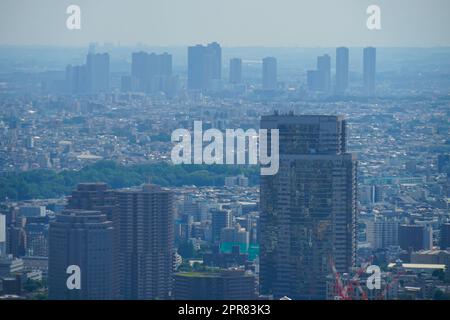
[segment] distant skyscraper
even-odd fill
[[[113,255],[112,272],[112,291],[111,298],[116,299],[119,295],[119,279],[121,275],[119,273],[119,224],[120,222],[118,217],[117,202],[115,191],[109,189],[107,183],[79,183],[68,199],[68,203],[67,208],[72,209],[81,209],[91,211],[99,211],[106,216],[108,220],[113,222],[113,234],[112,249]]]
[[[349,73],[349,49],[344,47],[340,47],[336,49],[336,93],[341,94],[345,93],[348,87]]]
[[[137,79],[138,83],[138,91],[146,92],[149,84],[149,79],[148,70],[147,66],[149,57],[148,53],[140,51],[142,52],[138,52],[132,53],[131,74],[132,78]]]
[[[307,85],[309,90],[314,91],[319,91],[320,89],[320,81],[319,72],[316,70],[308,70],[307,73]]]
[[[262,76],[263,81],[262,82],[264,91],[265,90],[273,90],[277,88],[277,62],[276,58],[272,57],[267,57],[262,60],[263,65]]]
[[[242,60],[238,58],[234,58],[230,60],[230,71],[229,80],[231,84],[237,84],[241,83],[242,79]]]
[[[5,256],[6,254],[6,216],[1,214],[0,215],[0,257]]]
[[[142,189],[134,190],[129,189],[117,191],[118,207],[120,226],[120,254],[121,288],[121,297],[125,299],[144,299],[167,298],[171,289],[172,274],[174,267],[174,216],[172,192],[153,185],[145,185]]]
[[[346,152],[346,122],[342,116],[312,116],[274,115],[262,117],[260,128],[265,129],[279,129],[280,166],[277,174],[273,176],[261,176],[261,210],[259,226],[260,256],[260,285],[262,294],[273,294],[277,298],[285,296],[294,299],[326,299],[326,276],[332,272],[330,266],[332,261],[340,273],[348,272],[355,264],[357,215],[356,198],[356,161],[353,155]]]
[[[188,89],[193,90],[205,90],[210,89],[215,81],[221,81],[221,71],[222,67],[221,62],[222,55],[221,54],[221,47],[216,41],[205,46],[199,45],[188,47]]]
[[[71,209],[57,215],[56,220],[50,223],[49,256],[49,275],[48,282],[50,299],[77,300],[100,300],[112,298],[112,264],[113,260],[112,251],[113,229],[112,222],[108,221],[105,215],[98,211],[91,211]],[[67,280],[70,275],[66,273],[70,265],[77,265],[81,271],[81,289],[75,289],[69,290],[67,286]]]
[[[330,92],[331,86],[331,59],[329,55],[322,55],[324,56],[319,56],[317,59],[317,68],[319,80],[319,87],[321,91],[326,92]]]
[[[363,68],[364,88],[366,95],[372,95],[375,93],[376,79],[376,48],[370,47],[364,48],[363,55]]]
[[[159,54],[143,52],[139,52],[132,53],[132,60],[130,86],[133,90],[150,93],[160,91],[168,91],[167,85],[172,76],[172,55],[167,53]],[[137,86],[133,85],[137,81]]]
[[[90,53],[87,55],[86,62],[87,84],[88,92],[91,93],[105,92],[109,91],[110,65],[110,61],[109,54],[106,53],[102,54],[94,54]]]
[[[216,42],[214,42],[207,45],[207,51],[208,59],[210,59],[211,67],[211,69],[210,76],[212,80],[220,80],[222,77],[222,51],[220,45]]]

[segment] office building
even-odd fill
[[[172,55],[165,53],[161,54],[142,52],[138,52],[132,53],[131,78],[128,80],[124,79],[124,81],[130,83],[124,83],[124,89],[130,89],[127,91],[135,91],[149,93],[154,93],[159,91],[166,92],[170,91],[172,88],[170,87],[172,80]]]
[[[375,93],[376,81],[376,48],[370,47],[364,48],[363,55],[363,71],[364,89],[366,95],[372,95]]]
[[[254,300],[257,298],[256,289],[256,278],[254,274],[248,273],[243,270],[223,270],[216,272],[200,272],[178,273],[174,275],[174,298],[177,300]]]
[[[65,70],[65,83],[66,93],[71,94],[81,94],[86,93],[88,89],[87,86],[87,73],[86,66],[82,65],[76,66],[68,65]]]
[[[319,72],[316,70],[308,70],[307,73],[307,86],[310,91],[319,91],[320,89],[320,79]]]
[[[273,294],[276,299],[286,296],[292,299],[326,299],[326,276],[331,273],[331,265],[335,265],[338,272],[343,273],[348,272],[355,265],[356,253],[357,202],[356,173],[356,161],[354,156],[346,151],[347,132],[346,122],[342,116],[312,116],[276,115],[263,116],[261,120],[261,129],[279,129],[279,147],[280,161],[278,174],[271,176],[261,176],[261,189],[260,193],[261,209],[259,224],[260,260],[260,286],[261,294]]]
[[[112,274],[112,293],[111,297],[115,299],[119,297],[119,251],[119,222],[117,207],[116,195],[114,191],[110,189],[106,183],[80,183],[68,198],[67,209],[79,209],[91,211],[99,211],[107,217],[107,220],[112,222],[113,228],[112,255],[113,253]]]
[[[348,87],[349,75],[349,49],[345,47],[340,47],[336,49],[336,85],[335,90],[337,94],[344,94]]]
[[[317,59],[317,66],[319,86],[319,90],[327,93],[330,92],[331,86],[331,59],[329,55],[322,55],[324,56],[319,56]]]
[[[119,248],[120,290],[121,299],[164,299],[168,297],[171,290],[171,284],[174,267],[174,223],[175,223],[172,192],[154,185],[145,185],[141,188],[120,190],[116,192],[120,225]]]
[[[263,64],[262,69],[262,88],[265,90],[273,90],[277,89],[277,62],[276,58],[272,57],[267,57],[263,59],[262,64]]]
[[[240,84],[242,81],[242,60],[238,58],[234,58],[230,60],[229,81],[232,84]]]
[[[63,300],[97,300],[112,299],[112,278],[113,274],[112,270],[113,256],[112,250],[113,230],[112,222],[108,221],[106,216],[99,211],[91,211],[75,209],[68,209],[57,215],[55,221],[50,222],[49,235],[49,275],[48,282],[50,299]],[[68,267],[73,265],[79,266],[81,289],[68,289],[67,280],[70,275],[67,271]]]

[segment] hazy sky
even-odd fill
[[[224,46],[343,46],[450,46],[450,0],[231,0],[28,0],[0,0],[0,44],[85,45],[90,42],[109,42],[134,45],[139,42],[151,45],[185,45],[218,41]],[[366,10],[370,4],[378,4],[381,8],[382,31],[369,31],[366,26],[367,15]],[[72,3],[81,6],[81,30],[67,30],[66,25],[66,7]]]

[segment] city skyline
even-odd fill
[[[222,300],[230,315],[278,315],[274,300],[450,300],[450,42],[447,0],[380,0],[375,3],[368,0],[270,0],[226,1],[212,0],[134,0],[127,4],[118,0],[43,0],[39,1],[5,0],[0,9],[0,300],[148,300],[170,300],[163,312],[211,317],[222,312],[204,301],[195,306],[188,300]]]

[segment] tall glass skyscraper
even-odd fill
[[[172,193],[155,185],[145,185],[140,189],[130,189],[117,191],[119,229],[119,266],[121,277],[120,293],[122,299],[164,299],[168,297],[171,289],[174,266],[174,213]]]
[[[273,294],[275,298],[286,296],[292,299],[326,299],[326,278],[331,272],[331,265],[334,264],[339,272],[347,272],[355,265],[357,213],[356,161],[354,156],[346,152],[346,122],[342,116],[310,116],[280,115],[262,116],[261,129],[279,129],[280,168],[277,174],[272,176],[261,176],[261,188],[260,195],[261,209],[259,234],[260,246],[260,290],[262,294]]]

